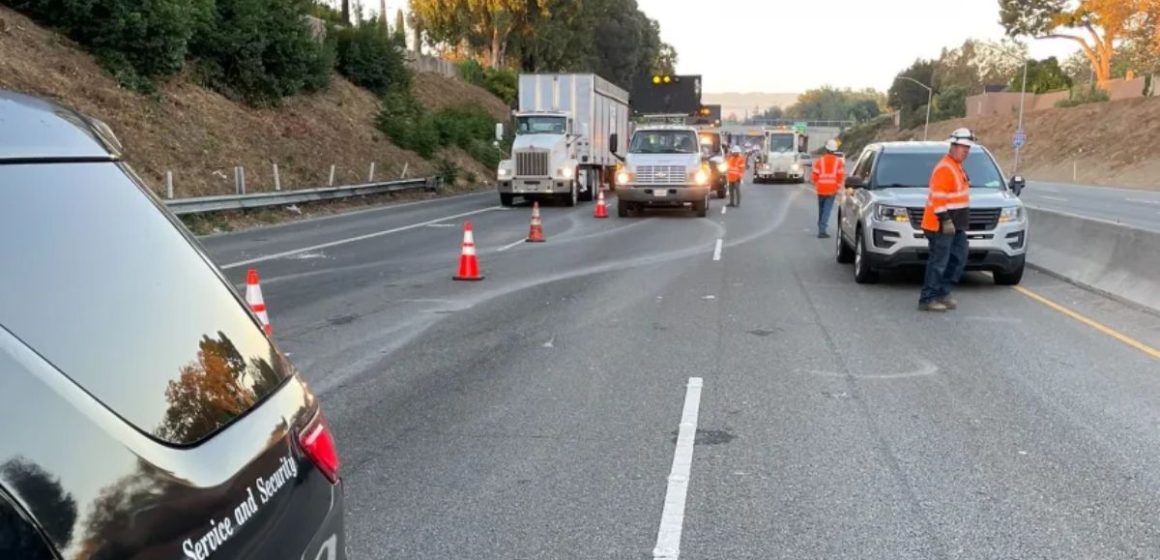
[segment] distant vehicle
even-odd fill
[[[766,130],[762,153],[759,156],[754,178],[755,182],[788,181],[799,183],[804,182],[806,176],[809,172],[809,163],[812,161],[808,152],[808,136],[790,129]]]
[[[697,131],[694,127],[679,125],[642,125],[635,130],[629,144],[623,168],[616,175],[616,188],[618,217],[625,217],[649,207],[680,207],[689,205],[698,217],[707,217],[711,175],[699,149]],[[609,144],[615,147],[618,139],[614,135]]]
[[[497,174],[501,205],[511,207],[517,195],[528,199],[552,199],[572,207],[582,200],[592,200],[601,185],[612,183],[618,161],[607,141],[611,134],[627,134],[629,113],[627,92],[594,74],[522,74],[519,78],[519,110],[514,114],[515,137],[512,147],[512,158],[500,161]],[[497,126],[497,140],[503,137],[503,126]]]
[[[717,198],[725,198],[726,194],[728,164],[727,166],[725,148],[721,134],[717,129],[700,127],[698,134],[703,161],[707,164],[710,174],[710,184]]]
[[[0,437],[0,558],[17,560],[166,558],[171,559],[263,558],[345,560],[343,487],[334,441],[316,397],[194,239],[121,160],[119,143],[105,124],[44,100],[0,90],[0,262],[13,264],[0,273],[0,419],[9,428]]]
[[[924,266],[928,258],[928,245],[921,228],[930,177],[937,162],[948,152],[949,144],[945,142],[888,142],[868,145],[862,152],[846,181],[853,194],[839,192],[836,244],[837,262],[853,263],[856,283],[876,282],[879,270],[913,266]],[[1017,285],[1023,277],[1028,240],[1028,221],[1026,211],[1018,196],[1026,184],[1023,178],[1016,175],[1008,182],[990,152],[980,146],[972,149],[964,165],[971,180],[968,270],[992,271],[997,285]]]

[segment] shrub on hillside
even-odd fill
[[[874,141],[881,132],[893,123],[893,115],[882,115],[875,118],[848,128],[840,135],[842,151],[849,157],[856,157],[864,147]]]
[[[212,0],[0,0],[4,3],[42,23],[58,28],[94,53],[98,59],[122,84],[135,89],[150,89],[152,78],[169,76],[180,70],[187,55],[191,38],[212,11]]]
[[[354,83],[379,95],[384,95],[392,88],[408,88],[410,83],[410,73],[406,66],[403,53],[385,26],[375,20],[361,24],[356,27],[340,30],[337,35],[337,67],[340,72]]]
[[[518,74],[515,70],[486,68],[474,59],[466,59],[456,63],[458,74],[463,81],[487,90],[509,104],[514,101],[518,88]]]
[[[213,13],[196,32],[191,43],[191,54],[199,60],[199,72],[207,84],[225,94],[255,105],[276,104],[281,98],[305,91],[316,91],[328,86],[334,63],[334,41],[320,43],[315,40],[304,17],[308,7],[305,0],[215,0]]]
[[[1105,91],[1094,86],[1084,85],[1073,87],[1070,91],[1069,99],[1060,100],[1055,103],[1055,107],[1066,108],[1091,103],[1102,102],[1106,102],[1110,100],[1109,94]]]
[[[476,106],[457,106],[440,109],[434,114],[443,146],[455,145],[467,149],[473,140],[486,140],[494,135],[496,121],[484,110]]]
[[[464,82],[481,87],[485,87],[486,79],[486,73],[484,68],[480,63],[473,59],[468,58],[455,63],[459,76]]]
[[[445,158],[441,158],[436,164],[436,174],[445,185],[454,185],[457,181],[460,169],[457,163]]]
[[[500,161],[505,158],[505,153],[500,149],[489,142],[482,140],[473,140],[466,150],[471,157],[482,164],[486,167],[493,170],[497,169]]]

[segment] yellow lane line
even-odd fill
[[[1022,286],[1015,286],[1015,290],[1032,299],[1071,318],[1084,324],[1104,334],[1155,358],[1160,360],[1160,350],[1134,339],[1068,308],[1054,302]]]

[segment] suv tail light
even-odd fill
[[[340,461],[329,425],[321,410],[319,410],[314,417],[299,434],[299,443],[305,453],[330,482],[335,483],[339,477]]]

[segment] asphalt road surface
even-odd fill
[[[1090,218],[1094,218],[1154,231],[1160,231],[1160,191],[1151,191],[1030,181],[1020,197],[1029,205],[1048,210],[1053,210]]]
[[[813,238],[816,204],[807,185],[746,185],[742,207],[722,213],[723,201],[714,200],[708,219],[674,211],[621,219],[595,219],[590,206],[544,209],[545,244],[526,244],[529,209],[501,209],[493,192],[383,209],[202,240],[215,259],[239,285],[248,265],[259,268],[276,338],[318,390],[340,446],[348,502],[347,525],[354,559],[607,559],[676,558],[701,559],[1090,559],[1155,558],[1160,550],[1160,318],[1030,271],[1019,289],[995,287],[986,274],[971,274],[957,293],[961,309],[944,315],[917,313],[918,283],[913,274],[888,277],[879,285],[855,285],[850,267],[835,263],[833,241]],[[464,219],[474,222],[485,281],[453,283]]]

